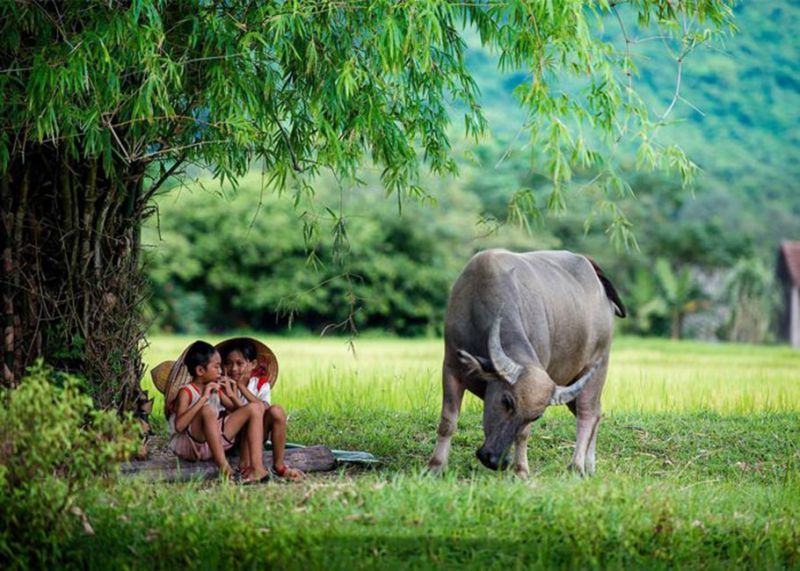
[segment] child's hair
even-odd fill
[[[225,345],[225,352],[222,356],[223,360],[231,353],[238,350],[247,361],[254,361],[257,357],[257,351],[254,343],[247,339],[235,339]]]
[[[191,345],[188,350],[184,361],[188,369],[191,376],[195,378],[196,372],[196,368],[199,366],[207,366],[213,356],[217,351],[213,346],[206,342],[199,340]]]

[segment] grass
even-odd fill
[[[598,475],[584,481],[566,471],[575,435],[574,421],[564,407],[551,409],[533,430],[529,450],[532,477],[528,482],[482,469],[473,456],[482,439],[480,401],[468,396],[453,443],[450,469],[442,479],[424,475],[424,464],[433,448],[441,398],[439,363],[442,349],[440,341],[365,340],[356,342],[356,357],[337,339],[265,339],[279,357],[281,372],[273,397],[290,411],[290,441],[372,452],[384,460],[378,469],[343,468],[333,474],[310,474],[305,482],[245,488],[212,484],[164,485],[130,481],[93,488],[81,501],[95,534],[76,533],[66,541],[59,564],[84,568],[142,567],[334,569],[519,568],[739,568],[782,569],[800,566],[800,353],[780,348],[624,339],[616,341],[604,399],[605,413],[598,439]],[[150,366],[178,354],[193,338],[154,337],[145,357]]]
[[[750,414],[768,412],[800,412],[800,385],[798,381],[800,354],[788,348],[621,338],[614,345],[609,373],[603,397],[604,410],[610,412],[673,413],[711,410],[722,414]],[[357,340],[354,354],[342,339],[264,339],[279,358],[280,372],[275,398],[290,409],[336,412],[344,408],[370,409],[377,408],[438,414],[440,410],[442,342],[438,340]],[[195,337],[159,336],[152,338],[144,356],[148,370],[163,360],[174,359]],[[482,403],[468,394],[464,406],[467,411],[481,411]],[[159,398],[147,375],[143,385]],[[164,406],[159,400],[155,410],[162,411]],[[208,341],[217,342],[223,338],[209,337]]]
[[[409,474],[385,477],[370,475],[356,479],[340,478],[298,486],[270,485],[258,490],[190,485],[177,492],[145,495],[137,487],[118,490],[113,504],[99,500],[89,516],[98,531],[95,536],[82,536],[74,546],[86,568],[105,568],[146,561],[146,567],[173,568],[177,566],[298,569],[515,568],[721,568],[742,567],[764,569],[796,566],[800,563],[797,488],[726,484],[713,486],[612,476],[583,481],[571,477],[523,483],[506,477],[477,477],[466,480],[449,477],[440,480]]]

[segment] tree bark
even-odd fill
[[[14,349],[15,345],[14,330],[14,308],[12,296],[14,289],[11,282],[13,267],[12,249],[13,239],[12,229],[13,225],[13,198],[10,191],[10,175],[6,172],[0,180],[0,253],[2,260],[3,278],[0,282],[0,290],[2,294],[3,326],[2,331],[2,382],[4,386],[15,387],[14,362]]]
[[[27,366],[40,357],[58,369],[85,377],[98,407],[131,410],[136,400],[143,368],[140,355],[145,329],[140,310],[144,296],[144,280],[139,262],[139,234],[145,206],[139,200],[144,164],[129,164],[119,159],[107,170],[98,159],[73,158],[55,144],[38,144],[13,157],[0,186],[0,239],[3,273],[0,283],[2,295],[2,385],[15,387]]]

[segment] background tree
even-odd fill
[[[477,136],[485,127],[475,84],[464,64],[463,25],[475,27],[481,42],[497,49],[503,67],[527,69],[531,79],[517,89],[535,151],[534,165],[551,180],[543,196],[527,190],[513,196],[511,212],[523,217],[547,207],[563,209],[564,191],[576,165],[598,169],[595,183],[624,193],[613,158],[615,149],[630,138],[639,141],[638,160],[648,166],[671,165],[688,179],[694,166],[676,148],[659,146],[654,136],[668,112],[652,122],[633,88],[634,64],[627,30],[625,45],[615,47],[602,39],[603,17],[658,27],[666,42],[674,44],[678,65],[731,18],[729,3],[722,0],[639,0],[622,6],[606,0],[523,1],[498,4],[376,1],[283,3],[237,0],[221,3],[185,0],[84,1],[77,2],[1,0],[0,9],[0,246],[3,258],[3,382],[12,386],[35,356],[43,355],[57,366],[87,375],[100,405],[125,407],[132,400],[141,374],[139,351],[143,336],[139,261],[140,223],[151,211],[152,199],[171,177],[180,177],[191,164],[211,169],[220,180],[236,181],[255,162],[264,170],[266,187],[292,189],[298,203],[312,195],[309,178],[328,168],[341,178],[355,178],[357,166],[368,161],[380,168],[383,186],[401,202],[408,193],[422,195],[417,176],[422,165],[438,173],[454,172],[447,129],[449,100],[462,110],[467,133]],[[598,202],[611,213],[611,234],[625,241],[629,228],[611,199]],[[316,230],[311,218],[306,233],[313,238]]]
[[[669,311],[666,301],[659,291],[657,282],[650,268],[639,268],[634,275],[632,283],[627,287],[628,293],[625,301],[630,306],[631,316],[630,326],[635,333],[642,334],[652,334],[658,330],[653,322],[668,321]]]
[[[464,168],[458,182],[449,177],[428,183],[437,198],[435,204],[408,202],[399,217],[396,205],[387,200],[376,176],[367,177],[360,188],[345,192],[333,179],[324,177],[315,184],[315,202],[334,204],[346,198],[346,243],[336,255],[340,262],[321,265],[314,272],[309,263],[308,245],[298,227],[302,212],[276,194],[261,196],[260,177],[255,172],[241,179],[236,191],[212,197],[213,181],[205,180],[178,197],[166,196],[157,201],[159,216],[145,222],[142,241],[153,292],[150,302],[155,327],[168,331],[197,332],[235,328],[268,331],[283,329],[288,320],[296,330],[318,333],[340,323],[342,331],[373,329],[404,336],[440,334],[449,288],[465,262],[477,249],[499,245],[517,249],[545,247],[551,244],[541,238],[535,239],[518,227],[506,225],[497,234],[482,235],[476,225],[478,218],[478,198],[461,188],[460,182],[476,174]],[[318,223],[321,236],[332,236],[340,222],[340,214],[320,209]],[[335,256],[330,240],[317,243],[312,259],[330,260]],[[255,216],[258,203],[269,216]]]
[[[729,310],[729,319],[725,329],[726,337],[733,341],[752,343],[759,343],[765,341],[768,335],[770,322],[777,305],[778,290],[775,286],[773,274],[759,259],[741,259],[726,278],[723,297]]]
[[[666,259],[660,258],[655,262],[654,269],[660,288],[661,295],[669,317],[670,327],[670,338],[679,339],[682,333],[684,319],[689,314],[698,310],[702,301],[702,293],[693,279],[689,269],[684,267],[679,270],[674,269]]]

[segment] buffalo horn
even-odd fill
[[[590,369],[575,382],[568,386],[564,387],[557,385],[556,386],[550,401],[550,405],[559,405],[566,404],[575,399],[586,384],[590,380],[598,366],[596,362]]]
[[[500,335],[500,327],[501,317],[498,316],[492,326],[488,343],[489,355],[492,363],[498,375],[512,385],[517,382],[523,370],[521,366],[512,360],[503,350]]]

